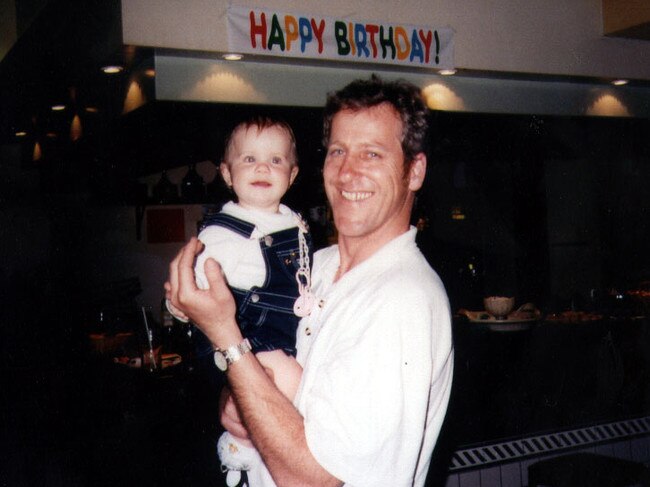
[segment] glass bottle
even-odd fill
[[[204,200],[205,194],[205,183],[201,176],[197,173],[195,164],[190,164],[188,170],[181,183],[181,196],[184,203],[200,203]]]
[[[167,204],[176,203],[178,200],[178,188],[169,179],[165,170],[163,170],[160,179],[152,189],[152,196],[155,203],[160,204]]]

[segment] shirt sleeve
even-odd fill
[[[208,288],[208,282],[205,274],[204,267],[205,263],[208,258],[212,258],[219,262],[226,276],[232,276],[236,270],[241,258],[243,248],[242,243],[244,239],[233,232],[223,227],[215,225],[216,226],[209,226],[200,232],[198,238],[205,246],[204,250],[200,253],[196,260],[195,271],[197,286],[202,289]]]

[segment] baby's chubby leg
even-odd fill
[[[258,352],[256,356],[278,388],[288,399],[293,400],[296,394],[302,375],[302,368],[294,357],[288,355],[281,350],[276,350],[265,352]]]
[[[255,355],[259,361],[278,388],[288,399],[293,400],[297,391],[301,378],[302,372],[302,368],[298,363],[295,358],[288,355],[280,350],[273,350],[275,351],[259,352]],[[240,437],[231,432],[231,435],[235,437],[243,446],[253,447],[251,440]],[[233,406],[227,413],[232,415],[237,414],[236,410]],[[234,406],[234,402],[230,405]]]
[[[223,433],[218,442],[217,449],[224,471],[229,470],[227,480],[227,485],[236,485],[239,481],[239,475],[237,471],[246,470],[260,458],[251,441],[246,438],[236,435],[234,429]],[[294,358],[287,355],[281,350],[266,352],[260,352],[255,355],[278,388],[285,396],[291,400],[295,397],[302,373],[302,368]],[[227,414],[232,418],[236,417],[235,423],[242,424],[232,398],[228,396],[225,404],[221,405],[223,413],[228,408]]]

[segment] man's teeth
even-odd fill
[[[364,200],[370,197],[373,194],[370,192],[352,192],[342,191],[342,196],[346,199],[352,201],[359,201]]]

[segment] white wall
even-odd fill
[[[382,0],[335,0],[324,2],[317,0],[267,0],[263,2],[212,0],[190,0],[183,2],[175,0],[122,0],[123,40],[127,44],[213,52],[228,52],[226,12],[228,3],[252,7],[262,7],[287,12],[318,14],[352,20],[373,20],[453,28],[455,32],[455,63],[458,68],[478,70],[599,77],[650,78],[650,42],[603,37],[601,0],[533,0],[526,2],[511,0],[468,0],[461,2],[450,0],[408,0],[389,4]]]
[[[286,12],[315,14],[352,20],[385,21],[454,28],[455,66],[472,71],[456,77],[442,77],[434,70],[414,70],[409,68],[348,62],[290,62],[281,58],[248,59],[238,63],[227,63],[220,60],[220,53],[227,52],[227,2],[210,0],[174,1],[122,0],[124,44],[170,48],[156,53],[156,99],[310,106],[322,106],[327,92],[342,86],[352,79],[375,72],[387,77],[406,78],[425,89],[430,108],[439,110],[496,113],[523,113],[577,116],[650,117],[650,87],[613,88],[606,81],[615,78],[650,79],[650,42],[606,37],[602,35],[601,1],[597,0],[564,1],[560,0],[521,2],[506,0],[455,2],[451,0],[400,2],[390,7],[380,0],[361,0],[353,3],[337,0],[332,2],[267,0],[261,5],[237,1],[238,5],[262,7]],[[514,79],[512,73],[562,75],[567,81],[541,81]],[[606,79],[600,84],[575,82],[575,76]]]
[[[155,55],[156,75],[156,99],[226,103],[249,103],[275,105],[324,106],[327,92],[343,86],[354,79],[377,73],[387,79],[394,78],[406,79],[421,87],[431,109],[464,112],[585,116],[650,117],[650,88],[618,87],[581,83],[534,81],[464,77],[442,77],[434,73],[388,71],[374,66],[363,65],[346,69],[321,66],[302,66],[253,62],[235,63],[202,57],[190,57],[167,53]]]

